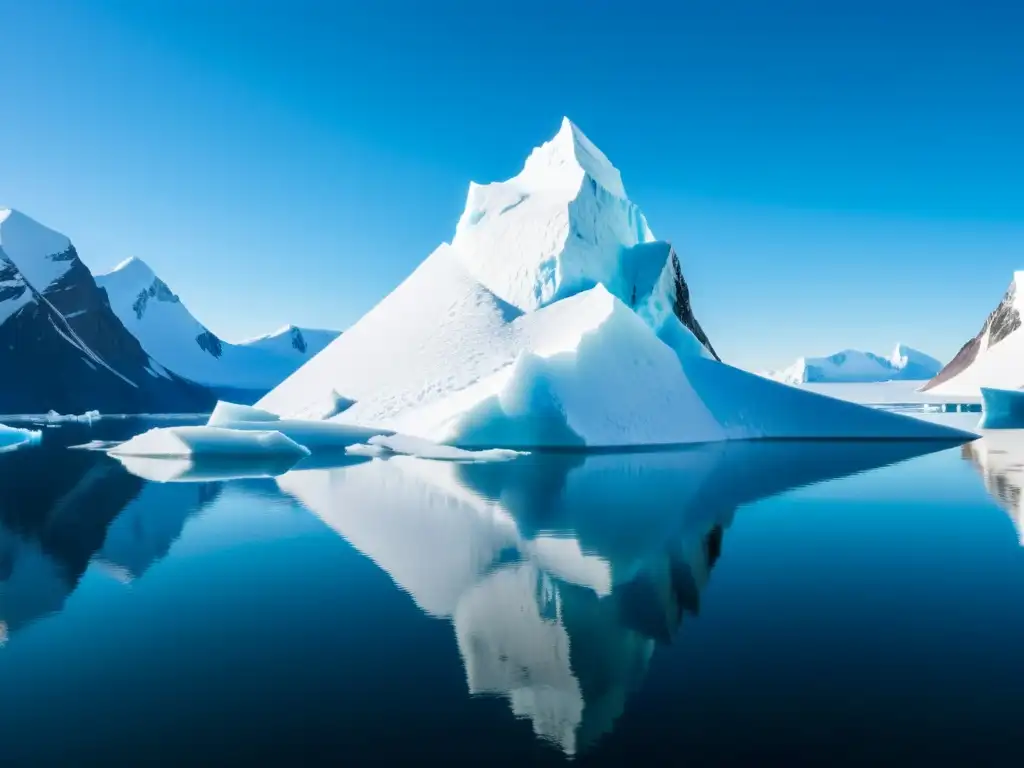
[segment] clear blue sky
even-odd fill
[[[657,235],[678,245],[701,321],[721,354],[736,364],[760,368],[849,346],[886,352],[898,340],[947,358],[979,327],[1024,259],[1024,15],[1017,3],[868,0],[664,0],[527,0],[509,3],[392,0],[0,0],[0,205],[13,206],[70,235],[93,270],[105,270],[131,254],[146,259],[204,323],[230,340],[290,323],[341,328],[353,323],[454,230],[469,181],[507,179],[568,114],[610,157]]]

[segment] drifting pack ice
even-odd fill
[[[440,246],[399,286],[350,329],[257,403],[257,407],[285,418],[380,426],[398,433],[462,447],[622,447],[761,438],[965,438],[965,433],[791,388],[724,364],[696,317],[679,256],[668,242],[657,240],[641,210],[628,199],[618,169],[566,118],[556,136],[532,152],[520,174],[505,182],[472,185],[452,242]]]

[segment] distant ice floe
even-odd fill
[[[68,414],[61,414],[53,410],[49,410],[43,417],[44,421],[50,424],[55,424],[72,422],[85,423],[91,423],[102,418],[100,411],[96,410],[90,410],[80,415]]]

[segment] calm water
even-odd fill
[[[60,445],[116,437],[137,425],[105,422],[47,430],[43,446],[0,456],[0,764],[209,764],[236,758],[321,764],[422,763],[528,765],[662,763],[721,765],[783,759],[790,763],[1019,765],[1019,725],[1024,697],[1024,555],[1015,525],[1024,481],[1024,437],[1009,432],[964,448],[906,444],[745,444],[668,453],[531,457],[510,464],[456,465],[397,458],[329,467],[248,467],[249,478],[221,479],[244,469],[137,461],[128,470],[101,453],[63,450]]]

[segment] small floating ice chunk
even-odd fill
[[[30,430],[21,428],[11,427],[6,425],[0,424],[0,453],[16,450],[16,449],[41,442],[42,436],[42,432],[38,430]]]
[[[983,405],[983,415],[978,425],[979,429],[1024,429],[1024,391],[981,387],[980,391]]]
[[[309,455],[309,449],[278,431],[266,430],[240,430],[206,426],[179,426],[173,427],[153,428],[109,450],[109,454],[115,456],[128,456],[182,458],[197,456],[237,457],[267,455],[304,456]]]
[[[366,443],[361,443],[346,447],[345,453],[352,456],[374,458],[387,458],[395,453],[379,445],[373,445]]]
[[[102,451],[106,452],[121,444],[124,441],[115,441],[93,440],[83,444],[68,446],[68,450]]]
[[[250,406],[241,405],[225,401],[218,401],[207,423],[208,426],[226,426],[236,422],[277,422],[280,417],[276,414]]]
[[[417,437],[399,434],[394,434],[389,436],[379,435],[369,439],[362,455],[381,455],[369,453],[369,449],[378,449],[383,451],[384,455],[391,454],[407,455],[425,459],[444,461],[477,462],[493,462],[508,461],[527,454],[519,451],[504,449],[466,450],[436,443]]]

